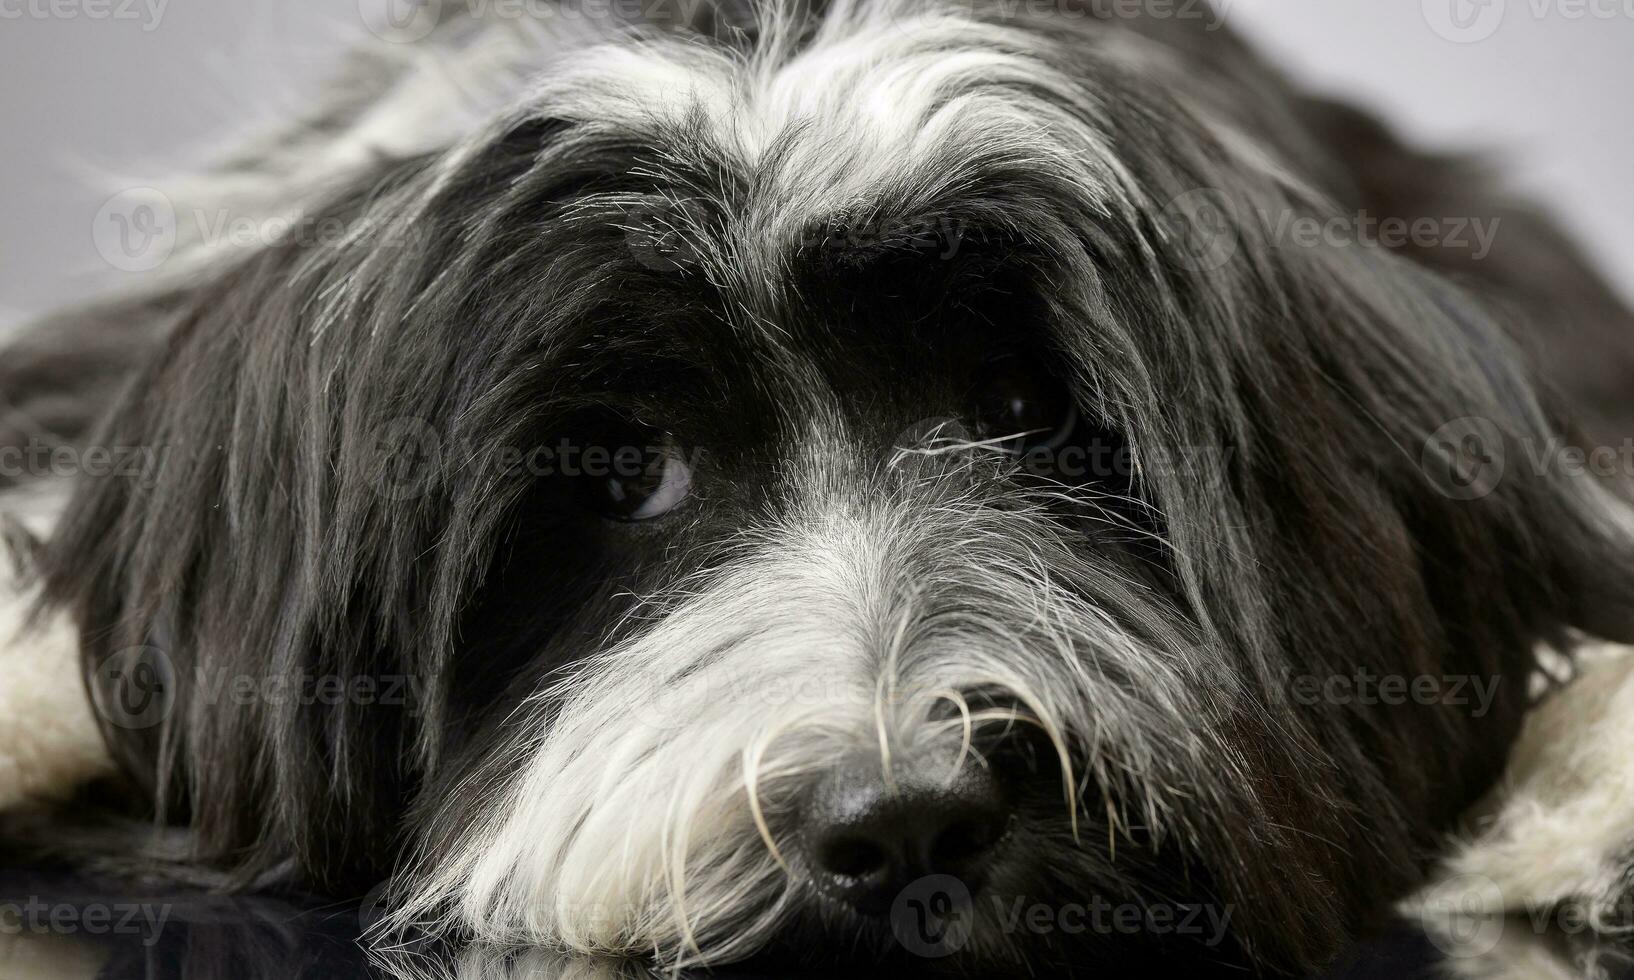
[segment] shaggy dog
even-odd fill
[[[1167,964],[1276,974],[1322,969],[1422,885],[1460,816],[1496,783],[1520,729],[1539,648],[1568,652],[1583,634],[1634,641],[1634,555],[1615,481],[1544,461],[1630,434],[1631,317],[1566,241],[1464,164],[1413,153],[1363,114],[1299,94],[1212,17],[942,0],[842,0],[827,5],[657,5],[628,20],[548,6],[521,18],[465,12],[393,26],[308,114],[124,216],[167,249],[143,287],[40,323],[0,363],[8,407],[0,444],[26,462],[45,432],[67,453],[0,478],[62,507],[10,536],[40,603],[32,690],[0,727],[12,848],[81,865],[227,887],[360,894],[390,878],[382,927],[683,966],[747,961],[1057,975]],[[116,771],[86,749],[89,711],[63,706],[72,648]],[[87,779],[94,787],[63,805],[41,801]]]

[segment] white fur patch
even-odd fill
[[[1490,934],[1491,949],[1483,949],[1488,940],[1480,940],[1480,953],[1465,953],[1463,945],[1438,937],[1435,942],[1449,955],[1445,961],[1446,977],[1473,980],[1583,980],[1596,974],[1587,973],[1566,961],[1558,950],[1531,934],[1519,934],[1513,929]],[[1495,927],[1499,924],[1495,921],[1489,924]],[[1476,931],[1473,935],[1487,935]]]
[[[1565,905],[1581,909],[1593,921],[1614,922],[1634,847],[1634,649],[1602,647],[1580,652],[1578,677],[1538,706],[1529,717],[1498,789],[1474,817],[1475,837],[1455,847],[1436,882],[1408,904],[1407,914],[1423,918],[1433,935],[1445,917],[1533,913]]]
[[[542,79],[527,101],[536,114],[636,132],[687,131],[755,178],[756,191],[734,204],[729,234],[694,229],[699,242],[722,240],[738,244],[713,273],[749,295],[776,285],[787,249],[815,222],[853,220],[933,209],[939,194],[958,187],[995,162],[1076,190],[1090,211],[1140,211],[1143,194],[1108,142],[1105,105],[1039,52],[1036,36],[1017,28],[974,20],[915,0],[832,6],[809,41],[774,21],[752,57],[672,38],[633,43],[613,41],[578,52]],[[658,174],[668,165],[662,138],[649,166]]]
[[[0,934],[0,980],[93,980],[100,975],[108,954],[91,944],[66,937],[31,934],[15,935]]]
[[[111,763],[84,690],[79,665],[77,635],[68,623],[58,618],[30,629],[24,624],[29,600],[17,582],[9,555],[0,557],[0,592],[0,809],[29,799],[56,797],[109,770]],[[19,520],[37,534],[47,533],[65,501],[65,487],[47,487],[15,492],[0,500],[0,512]]]

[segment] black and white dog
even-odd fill
[[[1634,435],[1634,319],[1551,225],[1503,199],[1471,166],[1414,153],[1361,113],[1299,94],[1213,18],[965,0],[841,0],[823,5],[658,5],[633,22],[541,9],[522,19],[454,12],[363,53],[310,116],[254,141],[205,177],[145,198],[168,253],[143,289],[39,323],[0,359],[1,447],[23,461],[47,437],[67,465],[0,476],[34,511],[9,534],[39,604],[0,726],[0,798],[15,851],[214,885],[359,895],[389,878],[387,926],[681,967],[778,958],[835,968],[907,963],[947,973],[1060,975],[1163,962],[1281,974],[1322,969],[1426,883],[1460,817],[1499,780],[1521,727],[1539,649],[1568,652],[1585,636],[1634,641],[1634,552],[1615,479],[1529,462]],[[221,216],[263,233],[212,237]]]

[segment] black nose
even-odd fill
[[[945,874],[958,878],[973,893],[988,879],[1012,819],[1000,785],[984,767],[968,766],[950,781],[932,765],[924,773],[895,771],[889,785],[877,763],[853,765],[831,772],[817,788],[807,822],[808,855],[815,883],[832,896],[869,915],[885,915],[905,886],[926,875]]]

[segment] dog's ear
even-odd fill
[[[347,702],[331,709],[298,687],[268,687],[269,679],[304,685],[307,678],[350,681],[387,672],[368,619],[348,606],[344,578],[323,594],[311,584],[326,525],[311,518],[323,507],[302,459],[324,441],[302,442],[305,427],[320,424],[298,416],[290,403],[313,384],[319,368],[294,364],[288,352],[303,349],[301,263],[319,264],[319,248],[291,241],[211,259],[199,267],[160,330],[129,358],[121,384],[82,411],[97,418],[85,445],[141,453],[139,468],[79,475],[71,502],[40,555],[45,602],[71,615],[80,629],[83,672],[108,745],[126,775],[161,819],[189,824],[186,860],[230,866],[248,877],[266,874],[304,847],[302,833],[334,820],[333,796],[344,796],[367,825],[393,808],[403,740],[398,709],[376,711],[378,741],[358,742],[346,720],[361,709]],[[360,833],[335,845],[363,864],[390,841],[387,835]],[[314,213],[357,222],[346,208],[379,182],[371,177],[349,199]],[[168,868],[172,852],[150,853],[133,840],[135,859]],[[317,621],[323,615],[348,621],[327,631]],[[311,854],[305,864],[322,869],[330,856]]]
[[[1616,445],[1598,444],[1566,422],[1542,442],[1520,443],[1521,459],[1510,458],[1505,465],[1526,467],[1525,478],[1539,481],[1539,492],[1529,498],[1537,533],[1543,534],[1552,561],[1549,568],[1554,577],[1553,588],[1547,590],[1562,625],[1617,643],[1634,644],[1634,482],[1627,471],[1634,462],[1634,448],[1626,441]]]
[[[441,407],[427,380],[453,376],[427,332],[406,327],[408,302],[444,267],[448,237],[470,231],[465,202],[527,167],[550,126],[532,125],[514,139],[491,139],[520,83],[516,62],[549,54],[520,39],[501,50],[374,50],[353,59],[349,79],[307,117],[244,149],[205,176],[165,187],[154,200],[175,217],[174,247],[145,281],[155,285],[37,324],[0,358],[0,392],[12,407],[0,420],[0,448],[26,443],[38,429],[74,444],[140,454],[135,470],[77,474],[72,501],[38,557],[45,603],[72,616],[80,629],[84,674],[99,707],[128,692],[145,706],[139,717],[103,710],[103,734],[122,768],[162,818],[190,824],[185,857],[252,877],[296,865],[335,888],[370,884],[393,840],[379,829],[401,810],[410,771],[431,749],[416,742],[413,719],[434,703],[430,644],[405,640],[427,616],[424,527],[432,527],[441,499],[388,481],[385,439],[402,434],[388,424],[436,417]],[[389,676],[393,695],[335,705],[326,691],[264,694],[267,679],[345,681]],[[481,179],[432,187],[431,166],[468,138],[495,144],[472,152]],[[414,376],[390,374],[382,349],[423,354]],[[134,839],[123,858],[166,865],[178,849],[150,854]],[[422,224],[411,220],[420,205],[444,208]],[[435,611],[450,619],[458,599],[449,597]],[[379,556],[379,567],[357,568],[367,555]]]
[[[1306,123],[1312,136],[1329,150],[1333,164],[1326,188],[1347,208],[1383,218],[1427,215],[1447,223],[1447,234],[1425,241],[1413,235],[1393,244],[1415,261],[1500,300],[1523,333],[1517,338],[1536,362],[1540,376],[1569,400],[1573,417],[1599,445],[1617,445],[1634,434],[1634,313],[1594,263],[1594,258],[1533,203],[1508,194],[1483,160],[1427,153],[1407,145],[1380,120],[1355,107],[1319,98],[1296,98],[1290,101],[1291,113]]]
[[[1408,220],[1429,216],[1442,231],[1430,241],[1415,234],[1391,243],[1392,253],[1435,275],[1414,278],[1409,291],[1432,299],[1433,315],[1418,322],[1423,331],[1438,327],[1448,342],[1437,350],[1448,373],[1438,380],[1448,396],[1465,398],[1463,417],[1445,417],[1426,439],[1424,466],[1432,483],[1480,511],[1488,482],[1496,496],[1485,505],[1486,517],[1534,540],[1547,560],[1548,583],[1538,583],[1562,624],[1619,642],[1634,642],[1634,425],[1634,314],[1582,250],[1544,212],[1506,192],[1482,161],[1423,152],[1403,142],[1386,124],[1361,109],[1325,99],[1289,94],[1288,109],[1325,153],[1324,188],[1349,213]]]
[[[535,388],[500,384],[551,332],[527,291],[499,289],[498,282],[530,282],[566,295],[611,255],[629,261],[622,231],[610,227],[571,264],[560,257],[579,236],[571,221],[537,222],[525,250],[490,215],[493,196],[535,217],[572,192],[577,173],[562,165],[562,122],[503,116],[450,168],[441,154],[379,159],[366,171],[336,177],[302,202],[295,232],[259,247],[218,251],[192,267],[164,331],[143,352],[90,438],[95,445],[141,447],[156,464],[134,478],[85,479],[40,558],[47,599],[76,617],[91,683],[126,683],[128,661],[166,675],[169,701],[151,725],[103,727],[118,756],[165,817],[190,824],[190,858],[253,877],[283,869],[330,889],[373,884],[397,843],[378,828],[401,813],[441,747],[444,666],[464,605],[520,483],[487,466],[462,467],[457,447],[505,443],[507,426],[529,426]],[[336,698],[333,686],[364,680],[392,695]],[[551,311],[566,324],[584,319],[585,308],[565,301]],[[330,684],[312,692],[265,685]],[[600,174],[605,160],[597,156],[582,165]]]
[[[1431,541],[1446,536],[1481,542],[1479,547],[1449,549],[1443,553],[1483,557],[1490,566],[1465,569],[1462,574],[1503,578],[1509,594],[1532,610],[1538,635],[1577,630],[1620,642],[1634,642],[1634,520],[1627,444],[1599,445],[1578,426],[1579,407],[1544,376],[1530,343],[1539,329],[1521,310],[1484,300],[1447,277],[1386,251],[1363,249],[1344,259],[1379,266],[1352,280],[1366,297],[1362,307],[1378,317],[1374,356],[1384,361],[1385,371],[1359,372],[1355,390],[1366,391],[1358,408],[1371,413],[1415,464],[1410,471],[1418,486],[1397,486],[1398,505]],[[1459,575],[1462,571],[1429,565],[1427,575]],[[1390,374],[1406,380],[1401,387],[1380,379]]]

